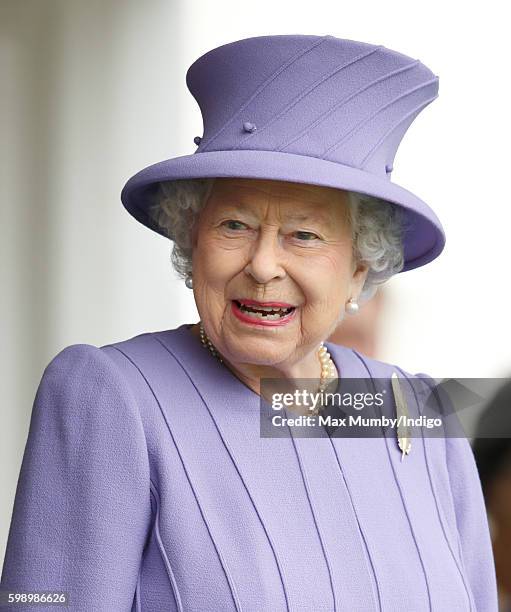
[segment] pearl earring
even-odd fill
[[[192,274],[190,273],[188,273],[185,278],[185,284],[187,288],[192,289],[193,287],[193,281]]]
[[[359,305],[355,299],[354,298],[350,298],[347,303],[346,306],[346,312],[349,314],[354,315],[358,313],[359,309]]]

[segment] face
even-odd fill
[[[332,333],[343,314],[346,301],[351,297],[357,298],[367,275],[367,267],[356,264],[352,252],[351,226],[349,222],[347,194],[341,190],[304,184],[255,179],[218,178],[194,228],[193,235],[193,290],[199,314],[209,337],[216,347],[229,361],[270,366],[296,363],[317,349],[320,343]],[[279,308],[275,313],[268,308]]]

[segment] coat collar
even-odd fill
[[[186,371],[206,403],[215,406],[215,410],[225,411],[227,415],[233,416],[233,406],[244,406],[241,417],[252,419],[261,416],[268,421],[275,414],[269,405],[261,400],[260,396],[242,382],[223,364],[218,359],[214,358],[191,331],[192,324],[184,324],[174,329],[150,334],[158,339]],[[366,379],[365,389],[370,390],[371,378],[371,369],[367,365],[368,359],[352,349],[329,342],[324,342],[342,379]],[[381,372],[376,372],[376,376],[382,376]],[[229,402],[224,401],[229,396]]]

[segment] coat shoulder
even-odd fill
[[[381,360],[368,356],[361,352],[355,349],[329,343],[328,345],[330,352],[336,353],[338,350],[342,353],[347,354],[361,365],[374,377],[389,378],[395,371],[400,378],[418,379],[421,378],[430,383],[434,383],[433,377],[423,372],[414,373],[394,363]]]
[[[67,345],[53,357],[44,370],[38,387],[36,404],[37,410],[50,410],[68,418],[92,418],[93,414],[99,419],[108,419],[107,414],[117,417],[121,413],[120,406],[126,407],[122,412],[126,417],[127,407],[132,410],[134,405],[131,390],[123,374],[116,363],[107,352],[96,346],[84,343]]]

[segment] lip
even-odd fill
[[[245,300],[231,300],[231,311],[236,318],[246,324],[257,326],[274,327],[286,325],[294,319],[297,308],[280,302],[261,302]],[[236,301],[248,305],[262,305],[270,307],[294,307],[293,311],[284,317],[278,320],[273,320],[265,321],[261,319],[255,319],[250,317],[241,311],[236,305]]]

